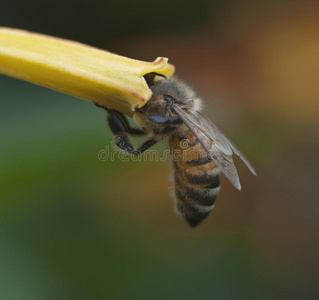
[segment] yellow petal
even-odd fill
[[[174,72],[174,66],[170,65],[167,58],[159,57],[153,62],[146,62],[132,59],[121,56],[76,42],[15,29],[0,27],[0,73],[8,75],[60,91],[83,99],[92,101],[117,110],[130,116],[133,115],[135,106],[141,107],[146,104],[152,94],[143,76],[148,73],[156,72],[170,77]]]

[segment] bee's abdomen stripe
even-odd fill
[[[181,203],[178,203],[177,208],[178,210],[185,219],[190,225],[190,226],[194,227],[196,226],[206,218],[209,214],[213,207],[210,210],[206,211],[199,209],[195,206],[188,203],[183,202],[179,202]]]
[[[183,201],[183,196],[179,188],[175,188],[175,195],[178,201]]]
[[[213,160],[207,157],[205,157],[203,158],[197,159],[189,161],[187,161],[187,164],[194,166],[198,166],[206,164],[212,161]]]
[[[197,138],[192,142],[189,142],[188,138],[184,136],[181,136],[179,139],[180,142],[182,142],[186,141],[188,145],[188,147],[191,147],[197,145],[199,142]]]
[[[207,217],[214,207],[214,203],[217,197],[220,188],[211,189],[212,193],[208,193],[207,195],[211,194],[212,197],[201,197],[204,195],[198,195],[194,190],[192,196],[196,195],[196,199],[190,197],[189,193],[185,198],[185,193],[189,192],[185,188],[181,188],[185,191],[183,193],[180,186],[175,186],[175,192],[176,206],[178,211],[189,224],[190,226],[195,227]],[[201,191],[208,191],[205,188]],[[205,199],[205,201],[202,200]]]
[[[178,186],[180,184],[180,180],[176,174],[174,176],[175,185]]]
[[[198,139],[195,139],[194,142],[189,142],[188,145],[190,147],[192,147],[198,144],[199,143]]]
[[[190,183],[200,185],[209,185],[204,188],[215,188],[220,186],[220,175],[218,174],[211,174],[205,173],[202,175],[194,175],[190,174],[185,171],[184,173],[185,177]]]
[[[192,203],[203,206],[213,206],[216,200],[219,192],[219,187],[213,188],[196,188],[186,185],[184,185],[185,190],[187,197],[191,203]]]

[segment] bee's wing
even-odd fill
[[[240,190],[241,186],[236,168],[232,159],[232,154],[234,153],[240,156],[241,158],[254,175],[256,173],[247,160],[232,144],[218,129],[215,125],[210,122],[205,116],[198,112],[191,113],[187,113],[175,104],[170,108],[177,114],[198,140],[209,156],[215,162],[217,166],[236,188]]]
[[[233,153],[234,153],[239,156],[251,172],[256,176],[257,176],[257,174],[255,170],[245,156],[234,146],[232,142],[231,142],[225,137],[230,145],[233,151]]]
[[[212,138],[215,138],[218,143],[224,143],[228,144],[228,148],[227,149],[231,148],[232,153],[234,153],[239,156],[251,172],[256,176],[256,172],[245,156],[240,152],[226,136],[222,133],[220,131],[207,117],[199,112],[197,112],[198,116],[201,116],[202,123],[206,123],[202,125],[204,126],[203,127]]]

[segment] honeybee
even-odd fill
[[[173,77],[169,79],[160,74],[152,73],[146,78],[153,95],[146,105],[140,108],[136,107],[136,113],[134,117],[137,123],[147,129],[151,133],[149,138],[136,150],[132,144],[129,133],[138,134],[143,132],[135,129],[131,129],[127,121],[121,113],[104,107],[108,113],[107,121],[111,130],[115,136],[115,144],[121,149],[132,155],[139,155],[161,140],[168,139],[173,162],[174,180],[174,188],[173,195],[178,213],[188,222],[190,226],[195,227],[209,215],[215,204],[220,188],[220,176],[222,172],[239,191],[241,187],[239,177],[232,158],[233,153],[237,154],[243,161],[252,173],[256,175],[255,171],[248,161],[208,118],[201,113],[202,107],[202,100],[196,95],[195,91],[183,82]],[[165,77],[158,80],[154,80],[156,76]]]

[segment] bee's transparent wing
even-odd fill
[[[231,142],[225,137],[229,143],[234,153],[239,156],[251,172],[256,176],[257,176],[257,174],[255,170],[245,156],[234,146],[232,142]]]
[[[177,114],[198,140],[209,156],[215,162],[217,166],[236,188],[240,190],[241,186],[236,168],[232,159],[232,154],[234,153],[240,156],[241,158],[254,175],[256,174],[254,170],[247,160],[218,129],[215,125],[210,122],[205,116],[198,112],[186,112],[175,104],[170,108]]]
[[[233,144],[223,133],[221,133],[219,129],[204,115],[199,112],[197,112],[198,118],[200,115],[202,124],[203,127],[212,138],[215,138],[218,143],[222,142],[228,144],[228,147],[230,147],[232,152],[231,154],[234,153],[239,156],[251,172],[255,175],[257,175],[256,172],[252,166],[246,158]]]

